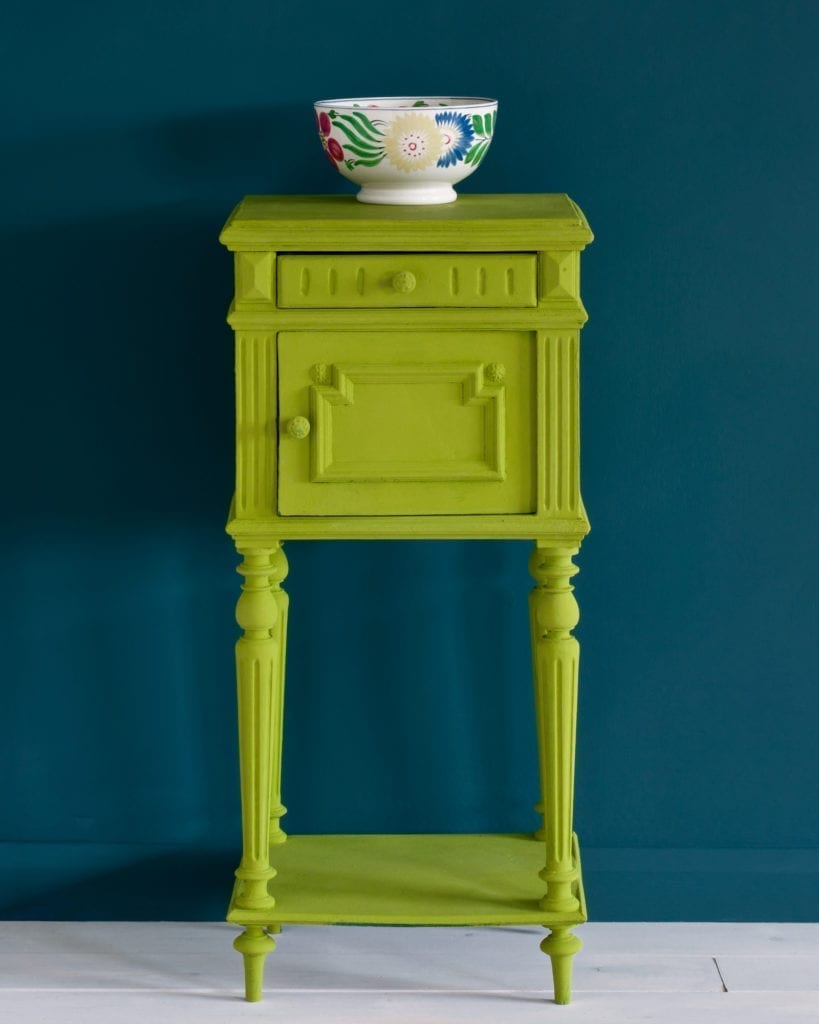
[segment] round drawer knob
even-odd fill
[[[287,434],[292,438],[297,439],[303,439],[309,434],[311,427],[309,420],[302,416],[297,416],[289,420],[286,427]]]
[[[405,294],[411,293],[416,288],[416,277],[411,271],[403,270],[396,273],[392,279],[392,286],[394,291]]]

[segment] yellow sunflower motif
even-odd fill
[[[390,125],[384,139],[384,147],[388,158],[399,169],[409,172],[422,169],[434,164],[440,155],[442,146],[441,131],[432,118],[416,113],[408,113],[397,117]]]

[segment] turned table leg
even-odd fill
[[[236,611],[237,621],[244,632],[236,646],[243,854],[235,875],[240,882],[235,901],[236,909],[270,910],[273,918],[275,901],[268,891],[268,882],[276,875],[269,858],[271,816],[279,813],[280,797],[272,792],[278,781],[281,739],[282,646],[283,638],[279,584],[286,574],[286,562],[280,545],[270,548],[239,548],[244,560],[237,570],[245,579]],[[244,955],[246,998],[251,1001],[260,1000],[264,957],[276,944],[261,926],[248,926],[233,946]]]
[[[540,943],[540,949],[550,957],[552,969],[555,1002],[562,1005],[569,1004],[571,1000],[572,962],[573,955],[582,948],[582,941],[566,927],[556,927],[550,930],[549,935]]]
[[[289,565],[280,544],[272,559],[270,581],[273,595],[278,611],[276,632],[278,640],[278,684],[273,705],[273,759],[269,843],[274,844],[283,843],[287,837],[281,826],[280,819],[287,813],[281,798],[281,778],[283,739],[283,724],[288,611],[290,598],[280,585],[288,574]],[[275,931],[281,930],[276,924]]]
[[[574,887],[578,870],[573,861],[573,795],[579,644],[570,632],[580,618],[570,579],[578,571],[571,561],[577,548],[538,543],[530,556],[529,567],[536,584],[530,595],[530,607],[536,710],[545,850],[545,866],[539,875],[548,888],[540,904],[542,909],[571,917],[580,909]],[[570,1002],[572,957],[583,945],[567,926],[554,925],[540,948],[551,957],[556,1003]]]
[[[264,962],[266,955],[275,948],[275,942],[261,926],[249,926],[235,939],[233,944],[234,948],[243,955],[245,982],[245,997],[247,1001],[260,1001],[262,995]]]

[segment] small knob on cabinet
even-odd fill
[[[394,291],[405,294],[410,293],[415,289],[417,281],[415,275],[411,271],[403,270],[396,273],[392,279],[392,286]]]
[[[296,416],[289,420],[286,427],[287,434],[292,438],[297,439],[303,439],[309,434],[311,427],[309,420],[305,417],[301,416]]]

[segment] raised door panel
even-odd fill
[[[528,513],[534,511],[534,335],[530,332],[491,331],[453,332],[434,333],[404,332],[283,332],[278,338],[280,406],[278,508],[281,515],[342,515]]]

